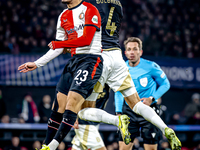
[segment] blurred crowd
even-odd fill
[[[34,150],[38,149],[39,150],[41,148],[42,144],[40,141],[34,141],[30,143],[32,144],[27,144],[20,141],[20,139],[17,135],[13,135],[11,140],[9,144],[3,147],[2,146],[1,144],[0,146],[0,150]],[[57,149],[58,150],[71,150],[71,147],[67,147],[65,143],[63,142],[61,142]]]
[[[52,0],[48,1],[42,0],[26,0],[28,1],[21,0],[17,1],[9,0],[0,0],[0,16],[2,16],[0,19],[0,42],[1,52],[6,53],[18,54],[21,53],[43,53],[48,50],[47,45],[50,41],[55,39],[56,28],[57,18],[63,8],[59,8],[64,5],[59,1]]]
[[[1,88],[0,91],[0,123],[6,124],[9,123],[23,123],[21,124],[28,123],[47,123],[51,112],[52,101],[50,95],[43,95],[43,96],[38,105],[37,106],[35,102],[31,93],[26,93],[23,98],[16,107],[18,114],[18,118],[12,118],[14,117],[8,115],[8,111],[6,109],[6,104],[4,99],[3,98],[3,94]],[[20,138],[20,133],[16,130],[12,132],[12,138],[10,142],[4,142],[4,144],[0,142],[0,150],[35,150],[35,148],[40,149],[43,142],[39,141],[33,141],[29,142],[21,141]],[[67,144],[63,142],[62,141],[57,150],[69,150],[72,148],[65,145]]]
[[[120,33],[120,45],[124,51],[123,40],[130,36],[137,36],[144,42],[144,55],[163,56],[168,56],[190,58],[200,58],[200,35],[198,34],[200,31],[200,3],[196,0],[178,0],[180,1],[172,0],[123,0],[121,2],[123,6],[124,16]],[[60,13],[66,6],[59,1],[61,0],[52,0],[48,1],[42,0],[27,0],[25,1],[21,0],[17,1],[11,0],[0,0],[0,15],[2,16],[0,19],[0,41],[1,53],[10,53],[14,54],[27,53],[44,53],[48,50],[47,45],[50,41],[55,39],[57,18]]]
[[[12,118],[7,114],[6,105],[2,95],[2,91],[0,89],[0,115],[1,123],[47,123],[51,112],[52,101],[50,95],[44,95],[42,99],[39,103],[40,104],[36,105],[31,93],[26,93],[23,98],[17,105],[16,107],[18,115],[18,118]]]
[[[195,0],[178,0],[180,1],[174,0],[127,0],[122,2],[124,9],[124,20],[122,24],[122,28],[120,36],[120,40],[123,41],[128,37],[132,36],[136,36],[140,38],[144,43],[144,54],[158,56],[171,56],[178,57],[195,58],[200,57],[200,37],[198,33],[200,30],[200,3]]]

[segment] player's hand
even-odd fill
[[[63,54],[70,53],[71,53],[71,48],[64,48],[63,50]]]
[[[33,62],[29,62],[25,63],[19,66],[18,69],[19,71],[20,69],[20,72],[24,73],[35,70],[37,67],[35,63]]]
[[[151,98],[141,98],[141,101],[143,101],[143,103],[149,106],[150,106],[152,102]]]
[[[74,124],[73,128],[75,129],[79,129],[78,124],[78,120],[76,120],[76,122]]]
[[[50,49],[56,50],[55,49],[55,43],[54,42],[56,41],[51,41],[48,45]]]

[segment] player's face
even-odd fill
[[[130,61],[135,64],[136,63],[139,61],[140,57],[141,56],[143,51],[139,49],[139,44],[136,42],[129,42],[128,44],[127,42],[125,54],[129,61]]]

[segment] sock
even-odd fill
[[[59,127],[63,117],[63,114],[60,113],[55,111],[52,111],[50,117],[48,121],[48,126],[46,134],[46,138],[44,142],[47,146],[50,142],[51,142],[57,131]]]
[[[102,122],[107,124],[111,124],[117,126],[118,126],[119,122],[119,117],[108,113],[106,111],[96,108],[84,108],[86,109],[81,109],[83,110],[79,111],[78,115],[80,119],[89,121],[98,122]]]
[[[54,139],[49,143],[48,147],[49,145],[50,150],[56,150],[60,143]]]
[[[148,121],[155,125],[156,126],[161,130],[164,135],[165,135],[165,129],[167,126],[163,121],[156,113],[152,108],[146,105],[141,102],[139,102],[133,107],[133,111],[138,114],[142,116]]]
[[[48,145],[51,150],[55,149],[53,148],[50,147],[52,143],[59,142],[57,143],[61,143],[65,137],[69,132],[73,126],[76,120],[77,116],[77,114],[69,110],[65,110],[64,114],[63,115],[63,119],[57,132],[55,136],[54,135],[54,140]]]

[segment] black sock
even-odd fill
[[[44,142],[47,146],[53,139],[59,127],[63,117],[63,114],[55,111],[52,111],[50,117],[48,121],[48,126],[46,134],[46,138]]]
[[[65,110],[64,114],[63,115],[63,119],[57,132],[54,138],[56,140],[60,143],[62,142],[65,137],[69,132],[73,126],[76,120],[77,116],[77,114],[69,110]]]

